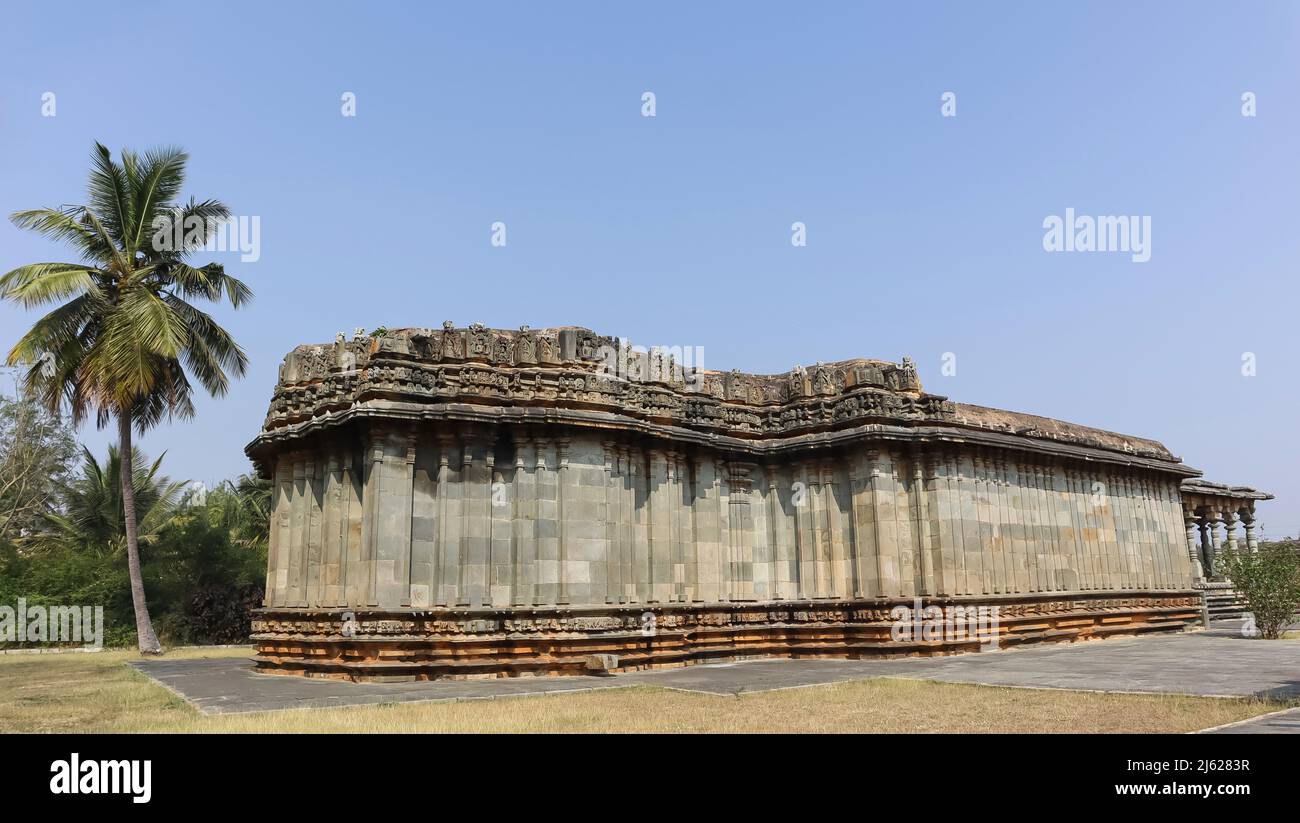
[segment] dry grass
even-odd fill
[[[408,703],[338,709],[292,710],[256,714],[204,716],[166,690],[123,664],[135,654],[115,651],[93,654],[0,657],[0,731],[37,732],[79,731],[108,732],[679,732],[1184,732],[1239,720],[1283,707],[1267,701],[997,688],[886,678],[731,697],[679,692],[646,687],[461,703]],[[245,649],[180,649],[167,657],[247,656]]]

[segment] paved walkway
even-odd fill
[[[1265,715],[1236,723],[1218,727],[1200,732],[1207,734],[1300,734],[1300,707],[1280,712]]]
[[[888,676],[974,684],[1082,690],[1300,699],[1300,641],[1260,641],[1241,638],[1237,623],[1222,622],[1205,632],[1041,646],[942,657],[881,660],[757,660],[620,674],[612,677],[535,677],[401,683],[364,683],[256,674],[247,659],[139,660],[131,664],[209,714],[415,701],[483,699],[649,685],[715,694],[736,694]],[[1300,731],[1300,713],[1257,720],[1258,728],[1230,727],[1224,731]]]

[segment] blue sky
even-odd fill
[[[915,358],[926,389],[957,400],[1047,415],[1160,440],[1215,481],[1257,485],[1279,496],[1260,510],[1270,535],[1300,532],[1300,452],[1293,426],[1300,394],[1295,225],[1300,119],[1299,7],[1288,3],[890,4],[532,4],[224,3],[219,7],[134,2],[105,15],[100,3],[10,7],[0,50],[0,211],[81,201],[92,141],[138,149],[178,143],[192,154],[187,196],[216,197],[261,222],[261,259],[241,264],[236,253],[208,254],[248,281],[258,297],[245,311],[215,311],[251,354],[251,371],[225,398],[200,402],[198,419],[151,431],[141,443],[151,455],[165,449],[171,475],[213,482],[248,469],[241,447],[258,432],[282,356],[297,343],[329,341],[342,329],[480,322],[498,327],[584,325],[646,345],[703,346],[706,367],[764,372],[844,357]],[[1126,254],[1045,253],[1042,221],[1071,207],[1081,214],[1147,215],[1152,218],[1151,261],[1135,265]],[[0,226],[0,271],[67,252],[7,224]],[[35,316],[1,306],[0,344],[6,351]],[[489,244],[492,222],[507,223],[507,247]],[[807,247],[790,245],[792,222],[807,224]],[[941,94],[957,94],[957,117],[941,117]],[[1241,94],[1256,94],[1257,117],[1241,117]],[[357,117],[342,117],[340,96],[356,93]],[[41,95],[56,93],[56,117],[41,117]],[[1256,354],[1257,376],[1241,376],[1242,353]],[[643,92],[656,94],[656,117],[641,117]],[[940,375],[943,353],[957,355],[955,376]]]

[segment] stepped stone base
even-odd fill
[[[1248,604],[1244,597],[1234,589],[1230,582],[1210,581],[1198,585],[1204,591],[1209,620],[1242,619],[1249,610]]]
[[[956,631],[933,620],[912,620],[912,615],[936,616],[936,612],[898,612],[918,605],[915,600],[793,601],[760,603],[623,605],[605,607],[346,611],[304,608],[265,608],[255,614],[252,639],[257,649],[256,666],[262,673],[302,675],[361,681],[585,674],[751,658],[849,658],[952,654],[986,648],[995,635],[998,648],[1034,642],[1066,642],[1200,628],[1202,616],[1199,591],[1078,592],[922,599],[921,609],[942,609],[996,607],[996,620]]]

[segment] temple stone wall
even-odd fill
[[[1207,614],[1202,593],[1221,547],[1253,543],[1255,490],[1207,483],[1157,441],[1030,415],[958,403],[924,390],[912,361],[844,360],[765,375],[688,368],[671,350],[638,351],[622,340],[576,327],[510,331],[445,323],[441,329],[401,329],[297,348],[286,357],[262,432],[246,451],[274,488],[265,606],[254,615],[252,634],[261,671],[370,679],[556,674],[761,656],[832,657],[950,653],[983,645],[1073,641],[1196,627]],[[960,630],[918,635],[912,629],[935,609],[997,616],[973,636]]]
[[[700,450],[677,450],[670,444],[629,444],[584,434],[491,440],[415,428],[368,431],[362,445],[340,438],[277,456],[266,605],[280,607],[418,608],[734,602],[1127,590],[1186,590],[1193,582],[1177,476],[1103,470],[981,448],[895,449],[867,446],[829,456],[759,463],[727,460]]]

